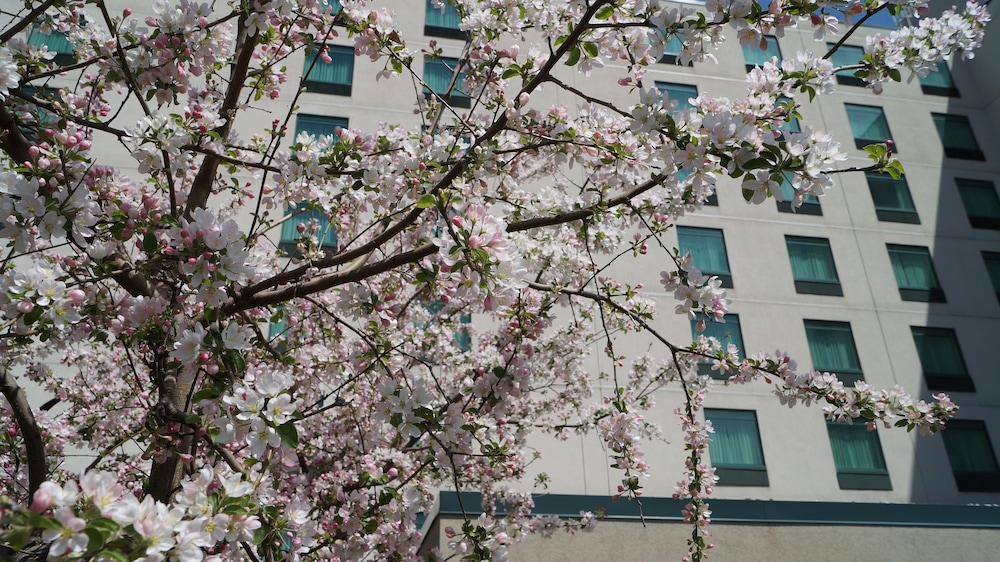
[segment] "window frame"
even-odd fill
[[[977,139],[968,116],[964,115],[932,112],[931,115],[946,157],[950,158],[977,161],[986,161],[985,156]],[[962,133],[966,133],[974,146],[973,148],[949,145],[947,130],[953,131],[957,128],[963,129]]]
[[[355,54],[353,48],[344,45],[320,44],[313,47],[311,52],[307,52],[303,72],[303,91],[313,93],[346,96],[351,96],[352,92]],[[335,54],[341,61],[345,58],[350,61],[350,67],[347,71],[350,77],[347,82],[334,82],[323,80],[311,80],[310,76],[317,67],[336,64],[335,59],[329,63],[325,63],[319,58],[324,48],[333,60]]]
[[[947,301],[928,248],[920,246],[916,246],[886,243],[886,245],[894,275],[898,286],[901,299],[905,301],[936,303],[946,303]],[[903,287],[896,268],[896,257],[901,255],[920,256],[926,258],[927,265],[933,284],[926,287],[909,286]]]
[[[815,216],[822,216],[823,212],[820,200],[816,195],[812,194],[806,195],[801,205],[797,208],[792,207],[792,200],[795,195],[795,190],[788,178],[787,172],[782,174],[782,181],[779,187],[782,193],[783,201],[776,202],[778,212]]]
[[[843,296],[843,292],[829,240],[825,238],[785,235],[786,249],[788,256],[795,288],[797,294],[807,294],[831,296]],[[804,279],[796,279],[795,266],[795,260],[793,256],[792,246],[818,248],[825,248],[825,258],[828,258],[828,266],[832,271],[834,280]]]
[[[950,420],[942,434],[946,451],[958,491],[963,492],[1000,492],[1000,466],[997,462],[995,451],[985,422],[981,420]],[[973,449],[955,441],[962,432],[975,432],[983,439],[977,450],[988,450],[994,468],[989,471],[956,471],[956,461],[952,456],[961,451]]]
[[[459,67],[461,60],[453,57],[434,57],[436,56],[425,55],[423,71],[422,77],[425,84],[423,91],[424,96],[429,99],[432,95],[436,97],[452,107],[461,108],[471,108],[472,104],[472,97],[461,89],[462,83],[465,79],[466,73],[460,70],[452,92],[446,95],[436,92],[430,88],[430,83],[427,72],[431,68],[438,66],[445,68],[449,73],[454,74],[454,69]]]
[[[958,190],[971,227],[977,229],[1000,230],[1000,200],[995,185],[990,181],[961,178],[955,178],[955,183]],[[992,195],[992,201],[989,202],[995,214],[991,216],[986,214],[972,214],[985,209],[983,205],[971,200],[971,190],[978,190]]]
[[[985,267],[987,271],[987,275],[990,280],[995,292],[998,302],[1000,302],[1000,252],[982,251],[981,254],[983,258]],[[991,261],[994,264],[991,266]]]
[[[714,337],[720,342],[720,346],[725,349],[729,343],[734,343],[738,349],[739,356],[744,359],[746,355],[739,314],[725,314],[725,322],[718,322],[711,320],[705,320],[705,332],[700,334],[696,331],[696,324],[700,319],[690,320],[692,339],[696,340],[701,334],[707,337]],[[731,375],[713,369],[714,361],[702,357],[698,362],[697,369],[699,375],[706,375],[716,380],[728,380]],[[719,330],[726,330],[721,334],[710,334],[706,332],[715,330],[716,326],[724,326]]]
[[[893,137],[883,108],[879,106],[873,106],[860,104],[844,103],[848,118],[848,123],[851,129],[855,142],[855,147],[862,150],[867,146],[873,144],[880,144],[893,139]],[[884,128],[886,133],[886,138],[881,139],[863,138],[859,138],[852,119],[851,108],[855,108],[859,111],[864,111],[877,110],[879,113],[879,120]],[[898,145],[894,145],[893,152],[898,153]]]
[[[731,267],[728,260],[728,253],[726,248],[724,232],[722,229],[688,226],[677,226],[678,248],[682,255],[686,253],[691,253],[694,267],[698,268],[703,274],[710,277],[715,276],[719,278],[721,282],[721,286],[725,288],[733,288],[733,277],[731,271]],[[717,233],[719,242],[721,248],[722,260],[725,263],[726,271],[714,271],[702,269],[697,262],[697,256],[692,252],[687,251],[683,248],[682,233],[688,233],[694,236],[704,236]]]
[[[714,456],[712,452],[713,443],[718,443],[713,437],[724,434],[716,430],[709,442],[709,457],[719,479],[718,486],[769,486],[766,464],[757,416],[755,410],[745,410],[721,408],[704,408],[704,415],[706,420],[712,420],[714,415],[713,428],[716,424],[716,420],[721,421],[719,414],[724,416],[743,417],[743,420],[728,420],[743,423],[749,427],[749,423],[753,423],[753,435],[756,439],[757,452],[761,460],[761,464],[749,463],[724,463],[720,464],[716,457],[723,456],[718,449]],[[750,415],[732,416],[737,412]]]
[[[911,333],[921,366],[922,375],[929,390],[964,392],[975,392],[974,382],[969,373],[960,342],[954,329],[950,328],[919,326],[911,326]],[[935,341],[946,341],[954,346],[950,352],[957,354],[958,365],[961,369],[961,373],[928,372],[928,366],[925,357],[942,355],[942,348],[936,346],[939,344],[930,345]]]
[[[827,419],[826,423],[827,433],[834,459],[839,488],[845,490],[873,490],[888,491],[892,490],[891,480],[885,461],[884,453],[876,430],[869,431],[865,424],[841,422]],[[873,451],[877,451],[878,460],[882,468],[872,468],[860,469],[839,466],[838,459],[836,441],[849,434],[865,435],[866,445]],[[839,441],[845,449],[850,448],[849,441]]]
[[[803,323],[809,348],[813,369],[817,371],[834,373],[845,386],[854,386],[855,382],[865,380],[861,363],[850,322],[804,319]],[[819,343],[809,336],[811,332],[818,336],[822,331],[831,332],[846,332],[850,347],[849,351],[857,367],[829,365],[823,365],[818,363],[817,355],[814,351],[814,343]]]
[[[432,12],[437,12],[440,16],[442,24],[446,20],[448,16],[453,14],[461,23],[461,16],[458,12],[456,7],[450,4],[447,0],[443,0],[444,8],[443,10],[434,7],[431,0],[426,0],[425,5],[425,16],[423,32],[425,36],[441,37],[443,38],[463,40],[468,39],[468,34],[457,26],[434,25],[429,22],[433,19],[430,16]]]
[[[687,100],[698,97],[699,91],[696,84],[660,81],[655,81],[655,87],[670,100],[677,100],[677,107],[672,114],[679,113],[687,109],[692,109],[696,107]],[[686,94],[688,90],[692,91],[694,95],[681,98],[679,92],[676,97],[673,93],[682,91]]]
[[[920,224],[920,219],[918,214],[905,178],[894,179],[887,174],[869,172],[865,174],[877,219],[883,222],[892,222],[912,224]],[[882,189],[892,189],[898,201],[905,197],[905,200],[909,202],[909,207],[913,210],[905,211],[905,204],[895,208],[880,208],[876,191]]]
[[[834,67],[848,66],[860,64],[861,60],[864,55],[864,47],[855,45],[845,44],[839,46],[830,57],[830,61]],[[855,70],[843,70],[836,73],[835,77],[839,85],[862,87],[867,87],[867,83],[862,79],[854,76]],[[836,43],[827,43],[827,49],[828,51],[836,47]],[[854,55],[857,55],[856,60]]]
[[[669,64],[680,65],[680,55],[683,50],[683,41],[679,33],[674,33],[669,36],[664,43],[664,50],[663,54],[657,62],[661,64]],[[693,61],[690,60],[682,66],[693,67]],[[665,31],[660,29],[655,30],[661,35],[665,35]],[[672,44],[674,44],[676,50],[672,51],[669,50]],[[679,44],[679,49],[676,48]]]
[[[961,96],[959,91],[955,85],[954,80],[946,61],[942,60],[936,63],[937,70],[929,72],[925,77],[918,76],[922,92],[926,95],[960,98]],[[945,78],[940,81],[928,78],[934,76],[942,76]],[[936,82],[941,82],[941,84],[935,83]]]

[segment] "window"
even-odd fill
[[[746,357],[741,332],[739,316],[735,314],[726,314],[725,323],[713,321],[706,321],[702,335],[716,338],[720,343],[722,349],[726,350],[730,343],[736,346],[739,355],[741,359]],[[722,380],[728,379],[730,375],[712,369],[713,362],[707,359],[699,362],[698,369],[699,375],[708,375],[715,379]],[[691,320],[691,327],[692,338],[696,339],[699,335],[696,329],[697,320]]]
[[[461,17],[455,6],[449,4],[447,0],[442,0],[443,8],[438,8],[434,6],[432,0],[426,0],[426,4],[424,33],[425,35],[457,39],[465,39],[467,34],[459,28],[461,21]]]
[[[337,252],[337,241],[336,230],[329,225],[329,219],[327,213],[320,208],[307,204],[301,204],[290,207],[282,224],[281,237],[279,248],[286,251],[291,255],[299,255],[298,242],[305,237],[313,236],[318,241],[321,248],[332,253]],[[314,226],[316,231],[311,231]]]
[[[937,70],[928,73],[926,77],[918,77],[923,94],[932,95],[954,97],[960,97],[959,92],[955,86],[950,71],[945,61],[939,61],[937,64]]]
[[[845,386],[853,386],[856,381],[864,380],[850,324],[846,322],[839,322],[812,320],[804,320],[805,329],[814,370],[822,372],[830,372],[836,374]]]
[[[38,142],[37,132],[47,128],[57,128],[60,119],[58,115],[30,102],[24,102],[14,97],[14,103],[19,105],[20,119],[25,125],[21,130],[26,137]],[[60,89],[48,87],[39,88],[31,85],[22,85],[21,89],[23,93],[37,100],[52,103],[61,101]],[[31,123],[28,115],[35,120]]]
[[[949,328],[911,327],[912,333],[926,383],[930,390],[974,392],[975,388],[972,380],[968,374],[962,353],[954,330]]]
[[[352,85],[354,61],[354,50],[349,47],[330,45],[325,45],[314,48],[307,56],[304,70],[305,74],[304,85],[305,91],[327,94],[350,96],[352,91]],[[324,62],[323,49],[330,58],[330,62]]]
[[[992,182],[956,178],[955,182],[957,186],[972,228],[1000,230],[1000,199]]]
[[[655,85],[666,97],[677,102],[675,112],[679,112],[694,107],[690,99],[699,97],[696,85],[661,82],[657,81]]]
[[[669,64],[679,64],[679,57],[683,50],[683,41],[680,35],[676,34],[672,34],[666,41],[664,47],[664,53],[658,62]],[[658,34],[662,37],[664,32],[662,30],[658,30]],[[692,62],[688,61],[686,66],[693,66]]]
[[[1000,301],[1000,253],[983,251],[982,254],[987,271],[998,299]]]
[[[762,40],[758,43],[744,45],[742,48],[744,57],[746,62],[745,67],[748,72],[755,67],[763,65],[774,57],[776,57],[779,65],[782,58],[779,45],[776,37],[771,35],[765,35]]]
[[[777,207],[779,212],[820,216],[823,214],[819,199],[816,195],[808,194],[804,197],[802,204],[797,208],[793,207],[792,202],[796,194],[794,187],[786,174],[783,174],[780,186],[783,201],[777,201]],[[798,124],[796,119],[795,124],[797,129]]]
[[[829,243],[827,239],[792,236],[785,236],[792,273],[797,293],[839,296],[843,295]]]
[[[920,224],[919,216],[916,211],[905,178],[894,179],[887,174],[873,173],[867,173],[866,177],[878,220],[886,222],[894,222]]]
[[[755,412],[747,410],[705,409],[705,414],[706,420],[711,422],[714,429],[709,445],[709,452],[711,463],[719,477],[719,485],[746,486],[769,486]]]
[[[968,118],[963,115],[950,115],[933,113],[932,116],[947,157],[952,158],[984,161],[985,157],[978,145]]]
[[[718,276],[722,282],[722,287],[733,288],[733,282],[729,267],[723,234],[723,230],[692,227],[677,227],[678,241],[681,254],[690,253],[693,258],[693,264],[704,274],[710,276]]]
[[[458,349],[463,352],[468,352],[471,348],[472,340],[467,328],[463,326],[454,333],[453,340]],[[422,300],[425,309],[432,315],[436,316],[444,309],[445,303],[438,298],[433,300]],[[466,313],[459,315],[459,322],[463,325],[467,325],[471,323],[471,314]],[[422,329],[426,328],[422,325],[418,325]]]
[[[332,136],[337,138],[337,128],[346,129],[348,126],[348,120],[344,118],[304,114],[298,114],[296,117],[296,137],[301,133],[306,133],[318,137],[323,135]]]
[[[864,423],[843,423],[827,420],[827,429],[836,468],[839,486],[842,489],[877,490],[892,490],[877,432],[868,430]]]
[[[959,492],[1000,492],[1000,473],[992,445],[984,422],[977,420],[952,420],[947,423],[947,428],[941,433]]]
[[[946,302],[945,296],[938,282],[928,249],[923,247],[886,244],[902,300],[924,302]]]
[[[783,137],[785,134],[802,132],[799,121],[797,117],[792,116],[788,121],[783,124],[780,128]],[[785,97],[780,97],[778,101],[779,104],[784,105],[790,110],[795,109],[795,103],[792,99]]]
[[[691,174],[691,170],[686,168],[678,168],[677,173],[678,186],[684,184],[687,179]],[[706,198],[703,204],[705,206],[718,206],[718,202],[717,191],[713,188],[712,194]],[[693,199],[685,198],[686,201],[690,201]]]
[[[32,46],[39,47],[46,46],[48,51],[56,54],[52,62],[60,66],[64,66],[72,64],[76,62],[74,54],[73,45],[64,33],[53,30],[48,33],[43,32],[37,27],[32,29],[27,43]]]
[[[864,51],[863,47],[851,45],[842,45],[831,55],[830,60],[834,68],[858,65],[864,55]],[[836,79],[839,85],[859,86],[865,87],[866,83],[863,79],[859,78],[854,75],[858,69],[851,69],[842,71],[836,73]],[[835,44],[829,42],[827,45],[828,49],[832,49]]]
[[[424,91],[425,97],[434,94],[452,106],[467,108],[471,107],[471,100],[467,92],[463,91],[463,84],[465,80],[465,72],[459,72],[455,78],[453,88],[448,88],[452,83],[452,78],[459,64],[459,59],[443,57],[434,58],[425,56],[423,77],[425,84]]]
[[[877,107],[849,104],[844,104],[857,148],[861,149],[870,144],[882,143],[891,139],[891,134],[882,109]],[[898,152],[895,146],[893,151]]]
[[[332,14],[337,14],[341,12],[342,6],[340,0],[320,0],[321,4],[326,8],[330,8]]]

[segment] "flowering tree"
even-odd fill
[[[509,508],[468,521],[454,534],[457,553],[470,559],[501,558],[511,539],[554,523],[530,517],[530,498],[513,488],[531,457],[524,444],[531,432],[588,432],[604,442],[622,476],[620,495],[636,498],[648,469],[641,447],[657,429],[642,419],[650,393],[668,384],[685,390],[676,411],[685,433],[686,475],[675,493],[688,500],[691,560],[706,555],[707,495],[715,478],[704,457],[711,427],[697,415],[711,382],[694,367],[708,358],[735,383],[771,384],[782,403],[818,402],[829,417],[937,431],[957,409],[943,394],[933,403],[916,402],[898,388],[845,387],[830,373],[803,372],[784,354],[739,355],[713,339],[673,343],[656,330],[654,304],[637,283],[609,278],[607,265],[657,251],[670,266],[661,281],[677,300],[676,314],[723,322],[729,302],[721,286],[660,240],[681,215],[699,209],[722,173],[738,179],[750,204],[781,196],[779,181],[792,176],[796,203],[827,190],[845,155],[829,135],[811,128],[780,134],[801,103],[833,90],[831,53],[804,53],[751,70],[744,99],[699,98],[684,112],[642,78],[672,36],[684,41],[680,62],[709,60],[728,28],[746,45],[795,25],[812,25],[818,39],[844,25],[847,37],[876,12],[926,14],[921,2],[710,1],[697,10],[648,0],[568,0],[561,2],[447,1],[460,12],[468,43],[449,86],[473,94],[471,110],[456,110],[447,96],[416,96],[414,126],[384,125],[372,131],[338,129],[335,136],[286,135],[302,84],[283,70],[287,57],[341,33],[353,38],[356,55],[385,64],[379,80],[425,86],[390,12],[364,0],[344,0],[338,10],[319,0],[156,4],[155,15],[140,21],[128,10],[112,13],[103,2],[27,1],[0,32],[0,147],[4,153],[0,184],[0,372],[4,397],[0,454],[0,548],[21,559],[177,560],[414,559],[421,539],[414,521],[440,487],[478,490]],[[970,5],[869,40],[856,71],[876,92],[903,73],[923,75],[953,53],[971,56],[989,16],[981,6]],[[593,402],[579,340],[602,338],[616,365],[614,397]],[[601,67],[608,60],[625,65],[615,98],[605,100],[559,78]],[[69,35],[75,62],[55,63],[53,53],[25,41],[32,26]],[[662,344],[658,353],[628,359],[615,350],[616,336],[643,331]],[[60,468],[66,446],[91,452],[93,462],[81,476]],[[902,172],[888,145],[874,145],[870,170]],[[578,110],[538,103],[542,85],[565,92]],[[295,248],[278,249],[276,232],[288,221],[298,227]],[[129,175],[107,164],[119,150],[138,164]],[[263,123],[253,109],[264,102],[283,109],[273,122]],[[57,396],[48,405],[28,402],[26,384]],[[78,76],[72,89],[45,90],[50,77]],[[586,529],[593,516],[559,525]]]

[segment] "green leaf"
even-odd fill
[[[597,44],[593,42],[584,42],[582,45],[584,51],[592,58],[597,58],[599,54],[599,49]]]
[[[429,208],[435,206],[437,199],[435,195],[428,193],[421,196],[419,200],[416,202],[416,206],[421,209],[425,208]]]
[[[567,59],[565,62],[565,65],[570,66],[576,65],[579,61],[581,57],[581,52],[579,46],[573,46],[575,47],[571,50]]]
[[[282,442],[284,444],[290,448],[297,448],[299,441],[299,437],[293,421],[289,421],[277,427],[276,431]]]
[[[509,79],[520,75],[520,69],[515,65],[507,68],[502,75],[502,79]]]
[[[598,10],[594,17],[597,20],[601,20],[601,21],[609,19],[613,15],[614,11],[614,7],[610,5],[606,5]]]
[[[771,167],[771,163],[765,158],[754,158],[747,162],[743,165],[743,169],[747,170],[758,169],[762,169]]]
[[[742,194],[745,201],[750,202],[753,197],[756,191],[747,189],[742,189]]]
[[[106,549],[97,553],[96,558],[99,559],[105,558],[109,558],[118,562],[128,562],[128,558],[123,552],[116,550]]]
[[[157,250],[158,246],[158,242],[156,236],[152,232],[148,232],[143,239],[143,250],[148,254],[153,254]]]
[[[899,70],[897,69],[890,69],[888,72],[889,76],[892,80],[896,82],[900,82],[901,80],[901,74]]]

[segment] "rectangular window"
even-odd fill
[[[32,46],[39,47],[46,46],[49,52],[56,53],[53,62],[60,66],[66,66],[77,62],[74,54],[73,45],[64,33],[55,30],[45,33],[35,26],[29,35],[28,44]]]
[[[350,96],[352,92],[352,85],[355,54],[353,48],[333,45],[318,45],[307,54],[304,68],[305,76],[304,85],[305,91],[327,94]],[[324,48],[331,62],[326,62],[323,53]]]
[[[742,47],[743,54],[746,62],[745,67],[748,72],[758,66],[762,66],[773,58],[777,58],[776,64],[780,65],[782,58],[779,45],[776,37],[772,35],[765,35],[760,42],[744,45]]]
[[[711,422],[714,429],[709,445],[709,452],[711,463],[719,477],[719,485],[744,486],[765,486],[769,485],[755,412],[750,410],[734,410],[705,408],[705,419]]]
[[[927,386],[931,390],[974,392],[975,388],[972,380],[968,374],[961,349],[954,330],[949,328],[914,327],[911,330]]]
[[[978,420],[952,420],[947,423],[947,428],[941,433],[958,489],[964,492],[1000,492],[1000,472],[985,423]]]
[[[801,132],[801,127],[797,117],[792,116],[789,120],[784,123],[780,128],[783,137],[785,134]],[[778,101],[779,104],[787,106],[789,110],[795,109],[795,103],[792,99],[785,97],[780,97]]]
[[[929,72],[925,77],[919,77],[920,85],[923,93],[929,95],[956,97],[961,97],[953,81],[952,76],[945,61],[938,61],[936,71]]]
[[[956,178],[955,182],[957,186],[972,228],[1000,230],[1000,199],[992,182]]]
[[[679,186],[684,184],[687,179],[691,174],[692,170],[685,168],[678,168],[677,173],[677,180]],[[706,198],[703,204],[705,206],[718,206],[717,191],[713,191],[711,195]],[[693,200],[693,196],[685,198],[687,202]],[[689,189],[690,185],[687,186]]]
[[[337,128],[346,129],[349,121],[345,118],[305,114],[298,114],[296,117],[296,137],[301,133],[309,134],[318,138],[320,136],[332,136],[336,139],[338,138],[337,133]]]
[[[466,33],[460,29],[461,17],[457,9],[446,0],[442,0],[443,8],[438,8],[434,6],[432,0],[426,0],[424,35],[466,40]]]
[[[864,380],[860,362],[856,349],[850,324],[846,322],[821,321],[817,320],[804,320],[805,329],[810,351],[813,367],[816,371],[835,373],[845,386],[853,386],[856,381]]]
[[[875,490],[892,490],[891,483],[884,459],[879,439],[876,431],[869,431],[864,423],[843,423],[827,420],[827,429],[836,468],[839,486],[842,489]]]
[[[337,14],[341,12],[342,6],[340,0],[321,0],[321,3],[324,7],[329,8],[332,14]]]
[[[984,161],[985,157],[979,147],[975,137],[968,117],[963,115],[952,115],[932,113],[933,120],[944,148],[945,155],[950,158]]]
[[[946,302],[945,295],[939,284],[928,249],[924,247],[887,244],[887,248],[902,300],[924,302]]]
[[[797,208],[793,207],[792,202],[796,194],[795,190],[787,174],[783,174],[780,188],[783,200],[777,202],[777,207],[779,212],[800,214],[807,215],[822,216],[822,209],[819,198],[812,194],[807,194],[804,198],[802,204]]]
[[[830,61],[835,68],[858,65],[864,55],[864,51],[863,47],[851,45],[842,45],[830,56]],[[866,83],[863,79],[859,78],[854,75],[858,69],[851,69],[836,73],[836,79],[839,85],[844,85],[865,87]],[[835,44],[827,43],[828,50],[833,48]]]
[[[665,42],[663,55],[658,62],[668,64],[679,64],[679,57],[683,50],[683,41],[680,35],[676,34],[672,34]],[[663,30],[658,30],[658,35],[662,37],[663,33]],[[692,62],[688,61],[686,66],[693,66]]]
[[[454,58],[442,57],[437,58],[426,56],[424,60],[423,78],[425,83],[424,91],[425,97],[434,94],[453,107],[471,108],[471,100],[468,94],[464,89],[465,72],[458,72],[452,88],[448,88],[452,83],[452,79],[459,64],[459,60]]]
[[[879,107],[850,104],[844,104],[857,148],[861,149],[870,144],[883,143],[892,138],[883,110]],[[898,152],[898,147],[894,147],[894,152]]]
[[[668,99],[677,101],[677,105],[674,111],[679,112],[695,107],[690,100],[698,97],[697,87],[694,85],[674,83],[662,82],[656,81],[655,85]]]
[[[722,349],[727,350],[729,344],[734,344],[741,359],[746,357],[741,331],[739,316],[735,314],[727,314],[724,322],[706,321],[704,330],[701,335],[708,337],[713,337],[719,341]],[[728,379],[729,375],[712,369],[713,362],[706,359],[698,364],[698,374],[703,375],[708,375],[715,379],[722,380]],[[691,320],[691,327],[692,338],[696,340],[699,335],[696,329],[697,320]]]
[[[728,262],[723,231],[718,229],[690,227],[677,227],[678,242],[681,254],[690,253],[693,259],[693,265],[706,275],[719,277],[722,283],[722,287],[733,288],[733,281]]]
[[[792,273],[797,293],[839,296],[844,296],[837,273],[831,248],[828,239],[793,236],[785,236]]]
[[[878,220],[886,222],[895,222],[915,224],[921,224],[909,191],[905,178],[894,179],[887,174],[870,172],[865,175],[873,201]]]
[[[982,254],[987,271],[998,300],[1000,300],[1000,253],[983,251]]]
[[[472,340],[470,334],[465,326],[471,323],[471,314],[461,314],[458,322],[464,326],[455,331],[453,337],[453,341],[460,351],[467,352],[471,349]],[[425,309],[432,315],[436,315],[444,309],[445,303],[439,299],[429,300],[422,299],[421,301]],[[423,325],[418,325],[422,330],[427,327]]]
[[[326,212],[320,208],[304,203],[289,207],[286,218],[282,224],[281,239],[278,247],[294,256],[299,254],[298,243],[306,237],[311,237],[317,240],[321,248],[331,253],[337,253],[337,241],[336,230],[329,225],[329,218]]]

